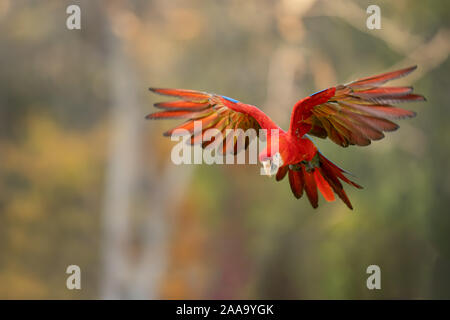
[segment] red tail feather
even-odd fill
[[[334,194],[332,188],[324,178],[321,173],[320,170],[316,169],[315,171],[314,169],[314,176],[317,186],[319,190],[322,194],[324,196],[325,200],[330,202],[335,200]]]
[[[276,176],[277,181],[282,180],[288,172],[290,186],[293,193],[297,199],[301,197],[304,190],[311,204],[314,208],[318,208],[318,189],[326,201],[335,201],[334,193],[336,193],[342,201],[346,204],[348,208],[353,209],[352,205],[344,190],[341,180],[357,188],[362,188],[361,186],[350,180],[343,174],[348,173],[337,166],[318,152],[316,156],[319,159],[313,160],[308,163],[301,162],[293,166],[286,166],[279,169]]]
[[[316,182],[314,178],[314,174],[312,172],[308,172],[304,166],[302,166],[302,169],[305,181],[305,185],[304,188],[310,202],[314,209],[318,207],[318,195]]]
[[[289,180],[291,187],[291,189],[294,195],[297,199],[301,198],[303,191],[304,185],[305,183],[302,171],[299,171],[289,170]]]

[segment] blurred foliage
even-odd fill
[[[111,35],[121,42],[132,66],[142,100],[142,123],[156,98],[146,92],[148,86],[188,88],[220,93],[259,106],[284,127],[288,125],[291,107],[298,99],[327,86],[391,69],[395,64],[421,64],[374,31],[364,32],[367,4],[380,4],[383,17],[427,43],[440,30],[447,30],[450,16],[450,2],[436,0],[424,2],[410,0],[343,2],[359,6],[362,12],[354,26],[339,15],[322,14],[332,1],[199,1],[23,1],[1,0],[0,5],[0,60],[2,64],[0,81],[0,298],[100,298],[102,224],[101,220],[109,142],[114,129],[110,120],[112,89],[110,85]],[[406,106],[419,114],[417,118],[400,123],[401,129],[369,147],[342,149],[326,141],[316,141],[322,152],[335,162],[356,175],[364,190],[347,189],[355,209],[352,213],[341,203],[320,203],[318,210],[313,210],[306,199],[295,200],[286,181],[279,183],[260,175],[258,166],[195,166],[193,175],[183,188],[181,199],[168,215],[171,228],[168,250],[168,262],[160,290],[161,298],[345,298],[450,298],[450,173],[446,164],[450,155],[449,62],[447,53],[444,60],[425,69],[414,85],[417,92],[426,95],[428,102]],[[160,134],[170,123],[145,122],[140,156],[146,167],[163,168],[170,160],[171,142]],[[65,269],[71,263],[82,268],[82,291],[70,291],[65,288]],[[65,28],[66,7],[73,2],[82,8],[82,30],[70,31]],[[369,291],[366,287],[366,267],[372,264],[380,265],[382,272],[382,291]],[[152,204],[139,205],[133,207],[145,213],[152,211]]]

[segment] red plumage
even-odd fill
[[[329,137],[335,143],[343,147],[351,145],[367,146],[374,140],[384,139],[384,133],[396,130],[399,126],[392,121],[415,116],[414,112],[392,106],[393,104],[426,100],[422,95],[414,94],[412,86],[382,87],[385,82],[405,76],[416,69],[416,65],[408,68],[360,79],[344,85],[340,85],[321,91],[299,101],[293,106],[289,130],[285,131],[280,128],[264,113],[258,108],[227,97],[193,90],[150,88],[155,93],[179,98],[180,100],[158,103],[154,106],[164,111],[148,114],[147,119],[187,119],[186,122],[168,131],[164,135],[173,135],[177,129],[182,129],[191,135],[190,144],[202,143],[202,147],[206,147],[219,138],[223,139],[220,146],[222,153],[239,153],[237,140],[246,138],[241,136],[227,141],[225,133],[227,129],[268,129],[267,141],[271,142],[272,129],[276,129],[278,141],[278,155],[282,161],[276,172],[276,180],[280,181],[288,174],[291,190],[296,198],[301,198],[304,192],[315,209],[318,205],[318,190],[323,195],[326,201],[333,201],[336,195],[351,209],[353,208],[341,182],[342,181],[357,188],[363,188],[346,177],[346,172],[324,157],[309,138],[307,134],[323,138]],[[259,161],[273,163],[275,155],[269,146],[259,154]],[[205,131],[213,127],[223,134],[203,142]],[[194,121],[201,121],[202,130],[196,133]]]

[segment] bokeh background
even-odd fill
[[[450,1],[327,1],[321,0],[137,1],[44,1],[0,0],[0,298],[105,299],[111,298],[172,299],[260,298],[279,299],[417,299],[450,298],[450,125],[450,60]],[[396,84],[413,84],[417,92],[425,95],[429,101],[404,106],[419,113],[415,119],[400,122],[401,129],[368,147],[343,149],[330,142],[316,140],[325,156],[356,175],[365,190],[347,189],[355,209],[350,212],[342,202],[325,203],[322,197],[318,210],[313,210],[306,199],[297,200],[292,196],[287,180],[278,183],[259,174],[258,165],[210,166],[206,165],[174,166],[169,159],[173,142],[160,134],[176,123],[145,121],[144,116],[153,111],[152,104],[160,99],[146,90],[150,86],[187,88],[220,93],[259,106],[286,129],[293,103],[312,92],[357,78],[416,64],[420,68]],[[72,264],[81,266],[82,290],[66,289],[66,267]],[[366,29],[367,5],[376,4],[381,7],[382,30]],[[66,8],[73,3],[81,7],[81,30],[66,29]],[[381,290],[366,289],[366,268],[373,263],[381,267]]]

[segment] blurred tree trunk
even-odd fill
[[[111,18],[109,16],[107,29],[108,65],[111,72],[109,79],[111,98],[111,138],[106,177],[103,219],[103,240],[104,268],[101,289],[101,298],[108,299],[115,299],[126,298],[127,292],[126,284],[131,272],[127,253],[131,228],[130,215],[133,188],[136,184],[137,170],[137,156],[140,137],[139,127],[142,122],[139,113],[139,106],[135,73],[131,64],[124,50],[122,41],[111,32]]]
[[[183,195],[183,191],[191,173],[190,167],[169,164],[162,170],[157,170],[155,165],[145,166],[141,163],[144,158],[140,152],[144,143],[147,150],[151,150],[152,158],[157,159],[158,149],[143,139],[142,126],[145,122],[139,107],[142,103],[143,87],[137,80],[138,68],[127,52],[132,49],[126,36],[114,34],[112,30],[120,29],[125,26],[118,23],[129,8],[121,2],[113,2],[107,7],[107,27],[108,67],[110,71],[111,113],[111,141],[106,178],[103,218],[103,258],[104,267],[101,288],[101,299],[157,299],[160,295],[160,286],[167,268],[170,232],[169,215]],[[150,210],[142,210],[134,215],[133,205],[141,203]]]

